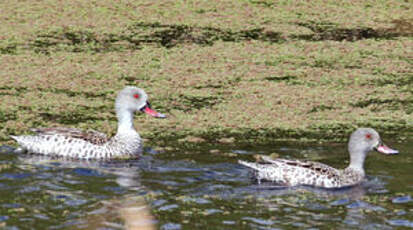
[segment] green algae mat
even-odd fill
[[[228,1],[48,1],[0,2],[0,130],[0,142],[11,144],[8,134],[24,134],[30,127],[49,126],[65,126],[98,130],[112,135],[116,130],[116,119],[113,108],[116,92],[126,85],[133,85],[146,89],[154,108],[169,115],[167,120],[154,120],[142,115],[136,116],[135,125],[142,135],[150,140],[191,139],[248,141],[253,142],[275,140],[344,140],[355,127],[369,126],[394,139],[403,140],[411,135],[413,126],[413,75],[412,71],[413,23],[411,1],[356,1],[346,2],[326,1],[262,1],[250,0]]]

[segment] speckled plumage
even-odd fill
[[[275,159],[273,160],[268,157],[261,157],[266,162],[262,163],[253,163],[242,161],[238,162],[255,170],[255,177],[260,181],[262,180],[276,182],[287,186],[306,185],[310,185],[318,187],[324,187],[328,188],[335,187],[341,187],[351,185],[361,181],[364,176],[362,173],[350,169],[344,170],[339,170],[320,163],[308,161],[297,161],[281,159]]]
[[[255,163],[239,161],[240,164],[254,169],[256,179],[260,182],[262,180],[278,183],[288,186],[305,185],[309,185],[317,187],[334,188],[349,186],[357,184],[363,181],[365,174],[363,166],[365,158],[368,152],[375,149],[385,154],[396,154],[398,152],[389,148],[382,143],[378,134],[374,129],[366,128],[361,128],[352,133],[349,143],[350,164],[347,168],[340,170],[318,162],[280,159],[272,159],[266,156],[262,157],[263,163]]]
[[[164,117],[164,115],[157,113],[151,109],[148,102],[146,93],[141,89],[129,86],[119,92],[115,103],[116,113],[119,121],[117,134],[109,139],[105,134],[92,130],[84,131],[73,128],[65,128],[59,127],[30,129],[37,135],[10,136],[16,140],[21,147],[31,153],[53,156],[60,156],[83,159],[104,159],[137,157],[142,149],[142,144],[140,136],[133,127],[133,115],[135,111],[141,110],[155,117]]]

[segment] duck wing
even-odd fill
[[[262,160],[268,163],[279,165],[283,164],[291,167],[295,167],[305,169],[307,169],[314,172],[316,175],[319,174],[325,175],[330,178],[330,177],[334,177],[339,175],[339,170],[325,164],[317,162],[309,161],[290,160],[284,159],[271,159],[270,157],[266,156],[261,156]]]
[[[327,165],[321,163],[309,161],[304,161],[281,159],[272,159],[266,156],[262,156],[263,163],[255,163],[239,161],[239,163],[255,170],[255,175],[258,180],[264,180],[278,182],[292,186],[299,185],[310,185],[320,187],[336,187],[340,186],[340,171]]]
[[[34,132],[41,136],[54,135],[59,135],[71,138],[81,139],[96,145],[102,145],[108,141],[109,139],[106,135],[100,132],[98,132],[94,130],[90,130],[84,131],[79,129],[73,128],[57,127],[54,127],[50,128],[34,128],[30,130]]]
[[[305,168],[316,172],[326,173],[330,171],[333,173],[338,173],[338,170],[332,167],[322,163],[310,161],[291,160],[278,158],[276,159],[271,159],[270,157],[266,156],[262,156],[261,158],[264,162],[272,164],[280,165],[282,164],[293,167]]]

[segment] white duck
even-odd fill
[[[281,159],[272,159],[268,157],[262,157],[265,163],[252,163],[239,160],[239,163],[248,167],[254,169],[257,181],[265,180],[282,184],[289,186],[304,185],[308,185],[317,187],[332,188],[344,187],[354,185],[362,182],[365,176],[364,167],[364,162],[368,152],[375,150],[384,154],[396,154],[399,152],[390,148],[383,144],[379,135],[373,128],[360,128],[352,133],[348,145],[348,150],[350,154],[350,163],[348,167],[342,170],[337,169],[321,163],[308,161],[304,161]]]
[[[133,116],[135,111],[142,111],[154,117],[161,118],[166,118],[164,115],[153,110],[147,100],[148,96],[142,89],[131,86],[127,86],[118,93],[115,104],[115,108],[118,121],[118,127],[116,135],[109,139],[105,134],[92,130],[84,131],[73,128],[65,128],[59,127],[30,129],[36,133],[35,135],[11,136],[20,145],[22,150],[32,153],[53,156],[59,156],[83,159],[103,159],[122,158],[137,157],[142,150],[142,142],[140,136],[133,126]]]

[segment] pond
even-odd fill
[[[388,142],[388,145],[400,151],[400,155],[386,156],[372,152],[367,159],[365,167],[369,179],[360,186],[337,190],[318,189],[307,187],[288,188],[266,183],[258,184],[251,179],[251,170],[236,163],[238,159],[253,161],[255,154],[277,154],[285,158],[308,159],[322,162],[338,168],[344,168],[349,161],[345,143],[320,145],[314,144],[280,143],[268,145],[227,144],[205,143],[181,147],[155,148],[146,147],[144,155],[140,160],[124,162],[88,162],[46,158],[37,156],[12,154],[12,147],[0,146],[0,228],[9,229],[160,229],[168,230],[185,229],[386,229],[413,228],[413,181],[411,176],[413,161],[413,146],[411,142],[404,143]]]

